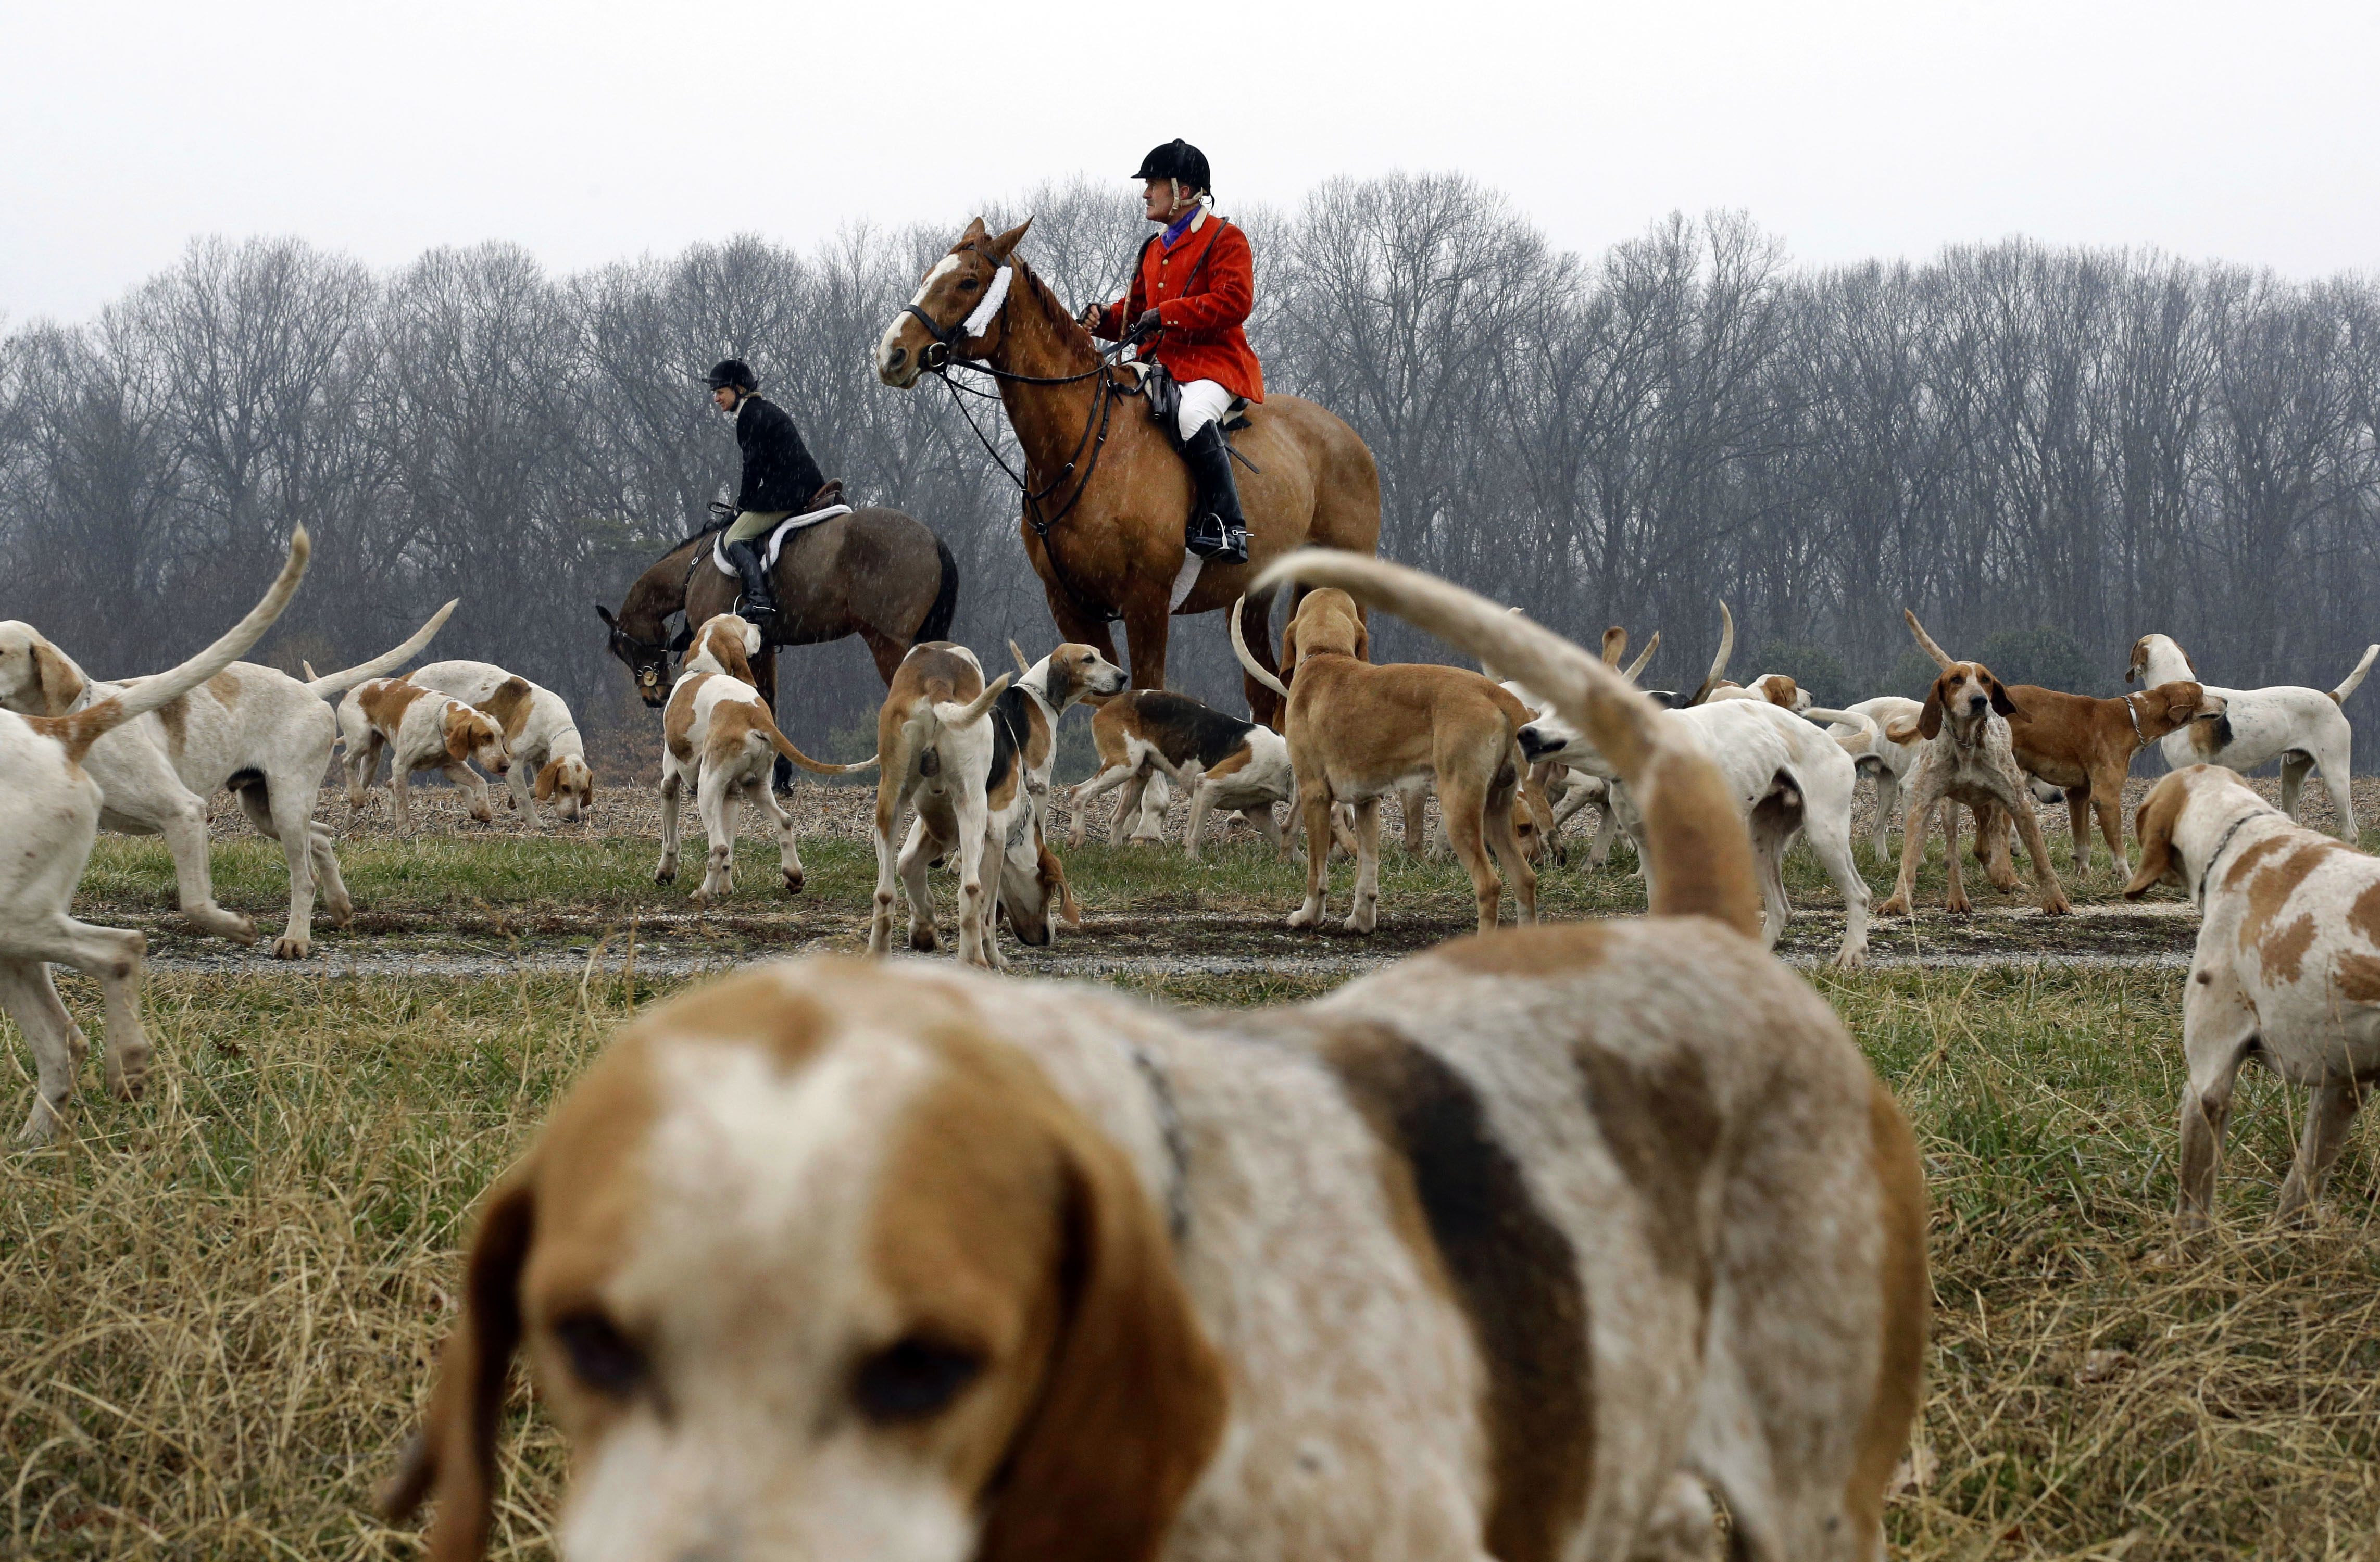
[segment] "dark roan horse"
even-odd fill
[[[946,637],[956,611],[959,574],[951,550],[931,530],[904,512],[883,507],[862,507],[789,535],[771,575],[781,611],[776,627],[754,661],[754,673],[775,713],[775,648],[821,644],[856,635],[866,645],[887,685],[912,645]],[[631,586],[617,615],[599,602],[595,609],[610,631],[609,650],[629,667],[645,704],[658,708],[668,701],[672,653],[683,649],[700,623],[736,605],[738,584],[711,563],[711,549],[721,528],[715,525],[689,538],[646,569]],[[685,624],[673,635],[669,620],[681,614]]]

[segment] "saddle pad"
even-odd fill
[[[785,538],[792,533],[839,516],[854,513],[854,506],[840,503],[808,513],[788,516],[768,533],[760,555],[764,568],[773,568]],[[737,572],[724,555],[723,547],[725,534],[723,530],[715,540],[711,557],[715,567],[731,578],[737,578]]]

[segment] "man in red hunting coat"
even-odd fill
[[[1247,537],[1228,449],[1218,423],[1235,397],[1262,401],[1262,371],[1242,329],[1254,303],[1252,253],[1244,231],[1212,212],[1208,160],[1197,149],[1177,139],[1151,151],[1134,177],[1144,180],[1145,215],[1165,226],[1144,246],[1137,272],[1125,300],[1086,308],[1081,321],[1102,339],[1122,340],[1129,330],[1178,383],[1181,393],[1177,429],[1198,493],[1185,540],[1193,554],[1231,564],[1247,560]]]

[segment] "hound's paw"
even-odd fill
[[[1291,914],[1286,924],[1292,929],[1304,929],[1313,927],[1319,919],[1318,907],[1302,906]]]
[[[1948,901],[1946,906],[1947,914],[1953,917],[1971,917],[1973,914],[1973,907],[1971,899],[1961,894]]]
[[[803,870],[789,869],[783,872],[783,881],[784,892],[789,895],[800,894],[805,888],[806,878]]]
[[[1851,971],[1864,968],[1866,964],[1865,951],[1862,949],[1840,949],[1830,963],[1832,969],[1840,971]]]
[[[2061,916],[2072,914],[2072,905],[2062,893],[2058,893],[2043,903],[2042,914],[2048,916]]]
[[[343,895],[329,903],[327,909],[329,916],[335,926],[345,928],[351,923],[354,915],[354,905],[350,899]]]
[[[292,936],[285,933],[275,940],[272,951],[273,958],[279,960],[298,960],[307,958],[310,951],[310,938],[304,936]]]
[[[913,926],[909,933],[909,946],[914,952],[933,952],[940,948],[937,931],[930,926]]]
[[[1905,917],[1911,915],[1910,903],[1906,897],[1895,893],[1875,908],[1873,914],[1877,917]]]
[[[678,875],[675,866],[665,866],[657,870],[654,875],[654,880],[657,884],[665,885],[673,883]]]

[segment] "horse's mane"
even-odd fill
[[[1016,275],[1025,282],[1056,326],[1062,346],[1070,348],[1078,346],[1096,357],[1099,350],[1097,341],[1058,297],[1055,292],[1026,261],[1012,255],[1010,262]]]

